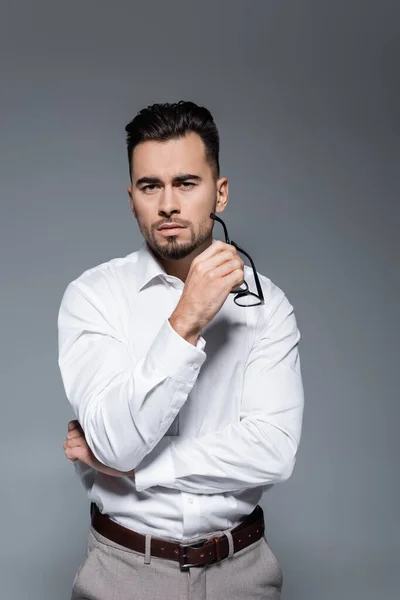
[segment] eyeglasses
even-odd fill
[[[253,292],[249,291],[249,287],[245,280],[243,284],[245,288],[239,288],[231,291],[230,293],[236,294],[234,301],[238,306],[247,307],[261,305],[265,304],[264,298],[261,286],[254,262],[248,253],[241,248],[233,241],[229,238],[226,226],[222,219],[218,217],[213,213],[211,213],[210,218],[222,224],[224,231],[226,243],[234,246],[237,250],[239,252],[246,256],[250,262],[252,267],[257,290],[257,294]]]

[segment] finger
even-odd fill
[[[232,290],[237,287],[240,287],[244,282],[244,274],[242,269],[237,269],[228,274],[223,278],[226,282],[230,290]]]
[[[226,248],[216,254],[205,260],[200,261],[194,268],[200,273],[209,272],[217,269],[221,266],[235,259],[238,261],[238,267],[243,263],[237,253],[236,249],[232,246],[227,246]]]
[[[239,258],[234,258],[228,261],[217,267],[210,272],[209,271],[209,276],[213,279],[217,279],[223,277],[225,277],[231,273],[235,271],[240,270],[244,277],[244,270],[243,261]]]
[[[219,240],[213,240],[212,244],[201,253],[194,259],[193,263],[201,262],[210,258],[214,256],[223,251],[228,250],[234,248],[231,244],[227,244]]]
[[[78,460],[90,466],[94,466],[98,462],[92,454],[92,453],[87,451],[87,449],[83,448],[74,448],[72,449],[66,449],[65,454],[70,460]]]
[[[75,429],[73,430],[68,432],[66,436],[66,439],[72,439],[76,437],[85,437],[83,431],[79,429]]]
[[[74,462],[80,459],[76,456],[76,452],[74,450],[66,449],[65,452],[65,456],[70,460]]]
[[[87,445],[86,440],[79,437],[78,438],[74,438],[66,440],[63,445],[65,447],[63,448],[87,447]]]
[[[230,246],[208,259],[206,264],[208,269],[215,269],[222,265],[229,262],[233,260],[238,260],[241,264],[241,260],[237,253],[236,249],[232,246]]]
[[[72,431],[74,429],[78,427],[80,427],[79,422],[78,420],[70,420],[68,424],[68,431]]]

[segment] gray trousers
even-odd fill
[[[280,564],[268,545],[265,536],[252,544],[218,563],[214,563],[204,566],[181,569],[178,562],[152,556],[150,562],[145,559],[145,555],[126,548],[104,537],[90,526],[86,555],[74,578],[71,600],[260,600],[279,600],[283,579]]]

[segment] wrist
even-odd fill
[[[177,333],[189,343],[196,346],[201,334],[201,329],[197,323],[193,323],[188,319],[174,312],[169,319],[169,323]]]

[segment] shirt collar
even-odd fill
[[[138,292],[157,277],[165,277],[166,273],[164,269],[156,259],[148,246],[145,240],[139,250],[136,279]]]
[[[137,291],[141,291],[145,286],[158,277],[161,277],[167,281],[172,277],[167,274],[165,270],[157,260],[149,248],[147,242],[144,240],[139,250],[136,275]],[[216,241],[216,238],[211,238],[215,241]]]

